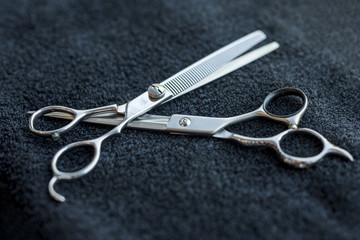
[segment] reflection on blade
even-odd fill
[[[141,116],[135,120],[129,123],[128,127],[133,128],[140,129],[161,130],[165,130],[170,117],[166,116],[146,114]],[[123,120],[123,116],[119,115],[117,116],[113,115],[111,116],[90,117],[82,121],[84,122],[103,125],[116,126],[120,124]],[[44,116],[54,118],[70,120],[74,118],[71,114],[63,112],[52,112],[44,115]]]

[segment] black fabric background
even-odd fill
[[[1,139],[0,148],[0,239],[360,239],[360,166],[358,162],[360,138],[359,108],[360,8],[359,1],[215,1],[211,0],[187,1],[0,1],[0,20]],[[249,148],[230,141],[201,137],[173,135],[129,129],[122,134],[105,142],[100,162],[92,173],[75,181],[61,182],[56,186],[58,191],[67,197],[67,203],[60,204],[52,200],[47,193],[47,185],[51,176],[50,161],[55,152],[67,143],[99,136],[111,128],[83,124],[57,141],[39,137],[29,131],[27,111],[54,104],[86,109],[116,103],[124,103],[142,93],[149,84],[163,80],[209,53],[230,42],[257,29],[263,30],[268,36],[267,42],[278,41],[281,46],[279,50],[221,79],[155,109],[151,113],[169,115],[177,113],[221,117],[237,115],[257,108],[269,92],[282,87],[298,87],[309,96],[309,107],[299,126],[316,129],[334,143],[350,151],[356,160],[352,164],[332,154],[313,167],[305,170],[294,169],[282,163],[274,151],[267,148]],[[229,128],[234,131],[252,136],[270,136],[284,130],[284,126],[261,120],[256,120]],[[307,153],[312,145],[309,139],[305,149],[295,141],[293,148],[302,154]],[[73,170],[79,163],[64,159],[62,169]],[[59,121],[45,121],[42,126],[46,126]]]

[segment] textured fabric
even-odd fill
[[[185,1],[4,1],[0,5],[0,104],[1,108],[0,175],[0,239],[360,239],[360,170],[359,159],[360,131],[359,69],[360,1],[260,1],[217,1],[213,0]],[[263,30],[268,36],[267,42],[278,41],[281,46],[277,51],[217,81],[154,109],[151,113],[166,115],[185,114],[221,117],[237,115],[257,108],[268,93],[282,87],[298,87],[309,96],[309,107],[299,126],[315,129],[335,144],[347,149],[356,158],[353,164],[335,155],[326,156],[323,161],[305,170],[294,169],[281,162],[276,152],[264,147],[245,147],[234,142],[218,139],[126,129],[121,136],[114,137],[104,143],[100,162],[90,174],[77,180],[59,182],[55,188],[67,197],[66,203],[60,204],[49,198],[47,184],[52,175],[50,167],[51,158],[58,149],[71,142],[100,136],[111,128],[82,124],[57,141],[40,137],[29,131],[27,111],[50,105],[61,105],[84,109],[116,103],[124,103],[145,91],[149,84],[163,80],[197,60],[226,44],[257,29]],[[270,136],[284,130],[285,126],[263,120],[255,120],[233,126],[228,129],[248,136]],[[80,152],[71,152],[60,163],[61,170],[74,170],[87,163]],[[299,154],[307,154],[314,150],[314,140],[301,136],[289,146]],[[64,122],[44,119],[41,126],[46,127]]]

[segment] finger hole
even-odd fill
[[[293,131],[286,135],[281,139],[280,146],[283,151],[287,154],[296,157],[310,157],[318,155],[324,148],[323,141],[322,143],[321,139],[309,133],[300,131]]]
[[[52,117],[57,116],[64,116],[59,112],[50,112],[42,115],[38,117],[34,123],[34,128],[37,129],[42,129],[42,131],[55,131],[65,126],[70,123],[70,121],[76,116],[72,113],[66,112],[67,119],[55,118]]]
[[[270,122],[266,119],[260,118],[256,119],[252,120],[230,125],[225,128],[231,132],[237,133],[241,133],[241,135],[258,138],[271,137],[279,133],[280,132],[287,130],[287,127],[280,123],[276,122]]]
[[[64,132],[68,130],[73,126],[75,125],[78,120],[77,117],[77,111],[73,109],[61,106],[49,106],[39,110],[36,112],[31,116],[29,124],[31,131],[46,136],[52,135],[50,136],[58,138],[58,136],[53,136],[53,133],[60,134],[58,133]],[[55,129],[53,125],[50,125],[54,122],[50,121],[44,121],[44,116],[55,115],[63,114],[61,113],[65,113],[67,117],[66,118],[74,119],[74,120],[70,122],[66,122],[64,121],[60,126],[59,122],[59,120]],[[42,124],[41,127],[43,127],[47,130],[39,130],[39,125],[38,123]],[[37,123],[36,125],[35,127],[35,122]],[[47,129],[52,129],[50,130]]]
[[[300,90],[288,88],[289,89],[281,89],[269,94],[265,100],[264,104],[264,108],[267,113],[274,116],[283,117],[287,117],[295,115],[302,110],[305,105],[305,96]]]
[[[78,146],[67,149],[60,157],[57,163],[57,169],[62,172],[67,173],[72,173],[80,170],[83,169],[90,164],[94,156],[94,147],[91,145],[80,145],[82,146]]]

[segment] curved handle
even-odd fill
[[[246,146],[268,146],[272,148],[278,152],[284,162],[292,166],[299,168],[303,168],[308,167],[312,165],[321,160],[325,155],[333,153],[333,154],[337,154],[353,162],[353,158],[351,154],[345,150],[332,144],[324,137],[319,133],[311,129],[305,128],[301,128],[297,129],[289,129],[273,137],[265,138],[255,138],[243,136],[236,134],[231,135],[231,139],[235,140]],[[317,138],[322,142],[323,148],[321,152],[314,156],[308,157],[299,157],[288,154],[282,149],[280,144],[283,137],[294,132],[304,132]]]
[[[146,92],[129,102],[125,105],[124,118],[122,122],[110,131],[103,135],[95,139],[86,141],[82,141],[70,144],[64,147],[57,152],[53,158],[52,163],[53,176],[49,183],[48,189],[50,194],[55,200],[63,202],[65,199],[64,197],[56,192],[54,188],[54,184],[61,179],[72,179],[80,177],[86,174],[92,170],[95,166],[99,160],[102,142],[109,137],[116,134],[120,134],[123,128],[130,122],[137,117],[145,113],[156,106],[173,96],[170,91],[165,91],[165,95],[161,99],[155,100],[149,99],[148,93]],[[94,156],[89,164],[82,169],[74,172],[62,172],[58,170],[57,165],[58,160],[60,156],[70,149],[85,145],[86,146],[91,145],[95,150]],[[116,109],[116,105],[110,105],[107,109]],[[107,107],[102,108],[96,109],[96,114],[100,110],[106,109]],[[121,111],[122,106],[119,106],[119,111]],[[95,113],[95,111],[91,112]]]
[[[55,191],[54,186],[57,181],[63,179],[69,180],[78,178],[90,172],[96,165],[99,160],[100,156],[101,147],[102,141],[106,138],[101,137],[96,139],[87,141],[81,141],[69,144],[60,149],[54,156],[52,160],[51,167],[53,172],[53,176],[50,181],[48,187],[49,192],[52,198],[58,201],[63,202],[65,201],[65,197]],[[78,147],[82,146],[89,146],[93,147],[94,151],[94,155],[90,163],[81,169],[77,171],[73,172],[65,172],[61,171],[57,168],[57,164],[59,159],[65,152],[69,150]]]
[[[56,139],[61,136],[59,135],[66,132],[70,130],[86,117],[93,114],[103,112],[117,112],[117,104],[106,106],[91,109],[83,110],[77,110],[72,108],[61,106],[48,106],[40,109],[31,115],[29,122],[29,127],[31,131],[37,134],[44,136],[50,136]],[[74,115],[73,120],[66,125],[60,128],[54,130],[50,130],[46,131],[35,129],[34,124],[35,120],[36,120],[45,114],[50,112],[65,112]]]
[[[261,113],[263,111],[264,116],[268,118],[288,124],[289,128],[293,128],[293,129],[297,128],[298,125],[300,121],[308,106],[308,101],[307,97],[304,92],[299,89],[293,88],[282,88],[284,89],[279,89],[270,93],[265,99],[264,102],[260,108]],[[296,112],[284,115],[279,115],[271,113],[268,109],[268,106],[272,100],[281,96],[292,96],[290,95],[301,97],[302,101],[303,101],[302,104],[301,108],[296,111]]]
[[[58,201],[63,202],[65,201],[65,197],[55,191],[54,186],[57,181],[62,179],[69,180],[78,178],[88,173],[95,167],[99,160],[100,156],[102,142],[109,137],[116,134],[119,134],[122,130],[129,122],[132,118],[128,118],[124,120],[117,126],[110,131],[103,135],[93,140],[81,141],[69,144],[60,149],[54,156],[52,160],[51,167],[53,172],[53,176],[50,181],[48,187],[49,192],[52,198]],[[89,146],[93,147],[94,151],[93,157],[89,164],[77,171],[73,172],[65,172],[61,171],[57,168],[57,164],[60,157],[67,151],[74,148],[80,147],[82,146]]]
[[[326,138],[319,133],[311,129],[305,128],[299,129],[289,129],[281,133],[274,137],[276,144],[276,149],[281,156],[284,162],[295,167],[304,168],[312,165],[323,159],[324,156],[328,154],[336,154],[341,156],[350,161],[354,160],[351,154],[347,151],[330,143]],[[321,152],[314,156],[308,157],[299,157],[288,154],[281,148],[281,140],[287,135],[294,133],[295,132],[302,132],[310,135],[315,137],[321,141],[323,148]]]

